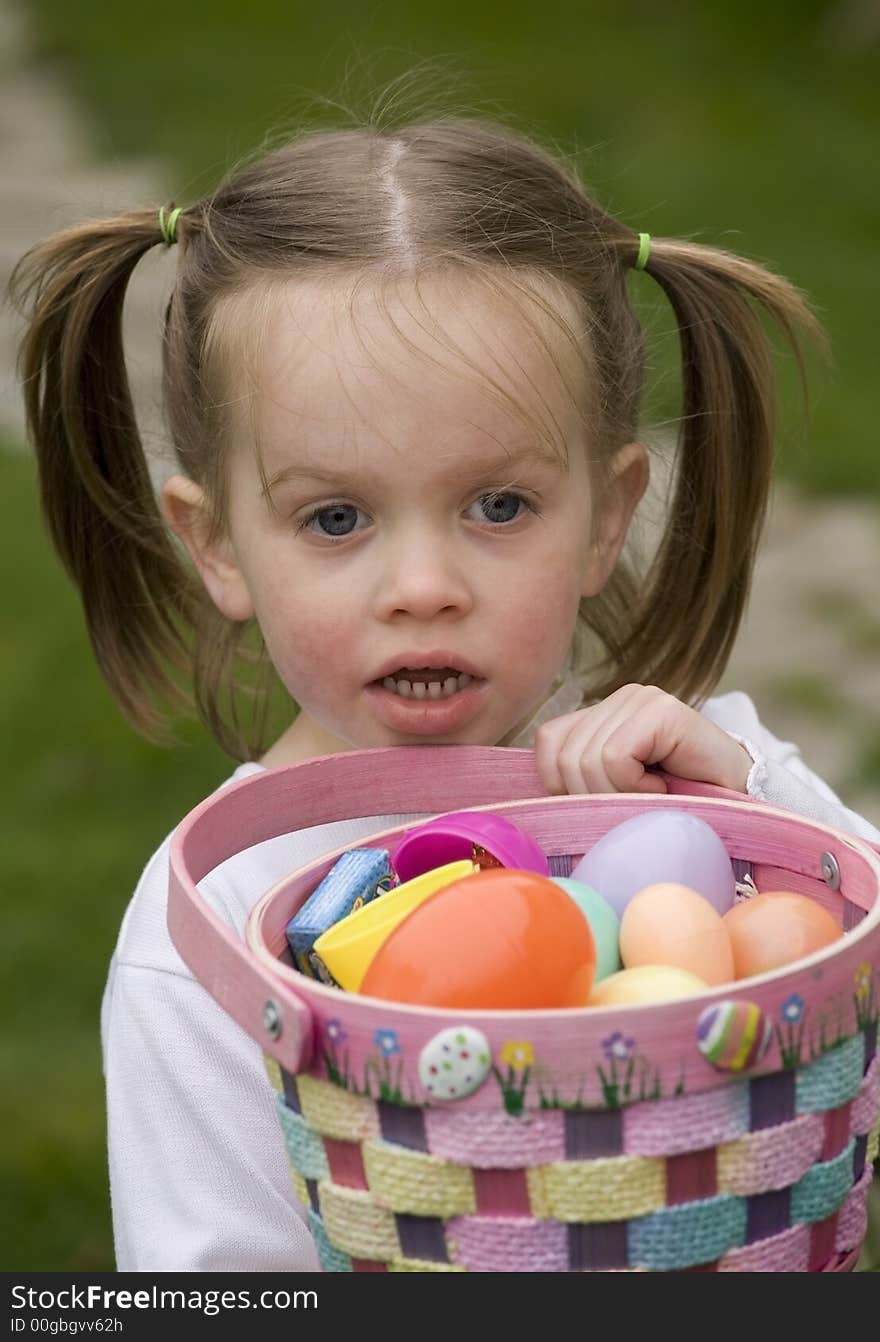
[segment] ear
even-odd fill
[[[647,451],[641,443],[629,443],[617,450],[610,464],[610,476],[602,493],[598,499],[593,525],[593,533],[582,588],[582,597],[596,596],[604,587],[614,569],[627,536],[634,512],[647,487],[649,478],[649,460]]]
[[[238,566],[232,542],[227,537],[209,543],[209,510],[204,490],[193,480],[178,474],[170,477],[162,487],[161,504],[165,520],[185,546],[215,606],[228,619],[241,622],[254,617],[254,607],[244,575]]]

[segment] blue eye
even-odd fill
[[[504,524],[515,520],[521,515],[519,509],[522,504],[527,510],[531,507],[522,495],[508,491],[482,495],[475,503],[481,510],[482,516],[481,520]]]
[[[327,538],[344,538],[354,533],[359,510],[348,503],[335,503],[320,507],[311,512],[302,524],[303,528],[311,530]],[[311,525],[320,520],[320,528],[316,528]]]

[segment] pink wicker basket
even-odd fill
[[[264,1049],[296,1190],[308,1208],[323,1267],[328,1270],[629,1270],[810,1271],[851,1269],[862,1246],[880,1111],[880,860],[869,845],[824,826],[729,793],[669,779],[670,796],[544,797],[530,751],[461,746],[400,748],[346,753],[250,777],[214,795],[184,819],[173,840],[168,915],[172,939],[202,984]],[[710,823],[725,844],[740,877],[750,874],[758,890],[786,888],[806,893],[834,913],[847,935],[788,969],[724,986],[690,999],[648,1006],[527,1012],[432,1010],[344,993],[296,973],[286,950],[285,925],[343,850],[330,853],[282,881],[255,906],[242,943],[202,900],[195,884],[221,862],[251,845],[293,830],[363,814],[432,813],[483,807],[510,818],[536,838],[560,876],[608,829],[650,806],[678,806]],[[472,1055],[471,1093],[449,1102],[430,1097],[422,1081],[426,1066],[444,1050]],[[403,827],[358,841],[358,845],[391,846]]]

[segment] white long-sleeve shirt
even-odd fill
[[[319,1269],[304,1210],[294,1196],[272,1092],[265,1076],[261,1050],[197,982],[172,945],[166,923],[170,835],[149,861],[126,912],[111,964],[102,1006],[101,1025],[107,1100],[110,1185],[117,1266],[120,1271],[309,1271]],[[842,804],[831,789],[804,764],[795,745],[779,741],[761,724],[750,698],[736,691],[708,700],[700,712],[742,742],[754,761],[747,784],[749,795],[878,843],[880,831]],[[414,821],[412,813],[360,818],[306,829],[259,844],[225,862],[200,883],[200,891],[228,923],[241,934],[253,905],[280,879],[330,850],[353,845],[377,831]],[[537,723],[575,708],[572,686],[565,687],[542,707],[515,745],[529,744]],[[227,783],[262,771],[256,763],[238,767]]]

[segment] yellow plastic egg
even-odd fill
[[[671,966],[658,964],[640,966],[621,970],[596,983],[588,1000],[587,1006],[632,1005],[678,999],[708,991],[708,984],[689,971]]]
[[[729,933],[721,916],[708,900],[687,886],[674,883],[660,883],[644,888],[635,895],[624,910],[620,931],[620,951],[623,964],[627,969],[643,965],[670,965],[690,972],[712,987],[734,980],[734,957]]]

